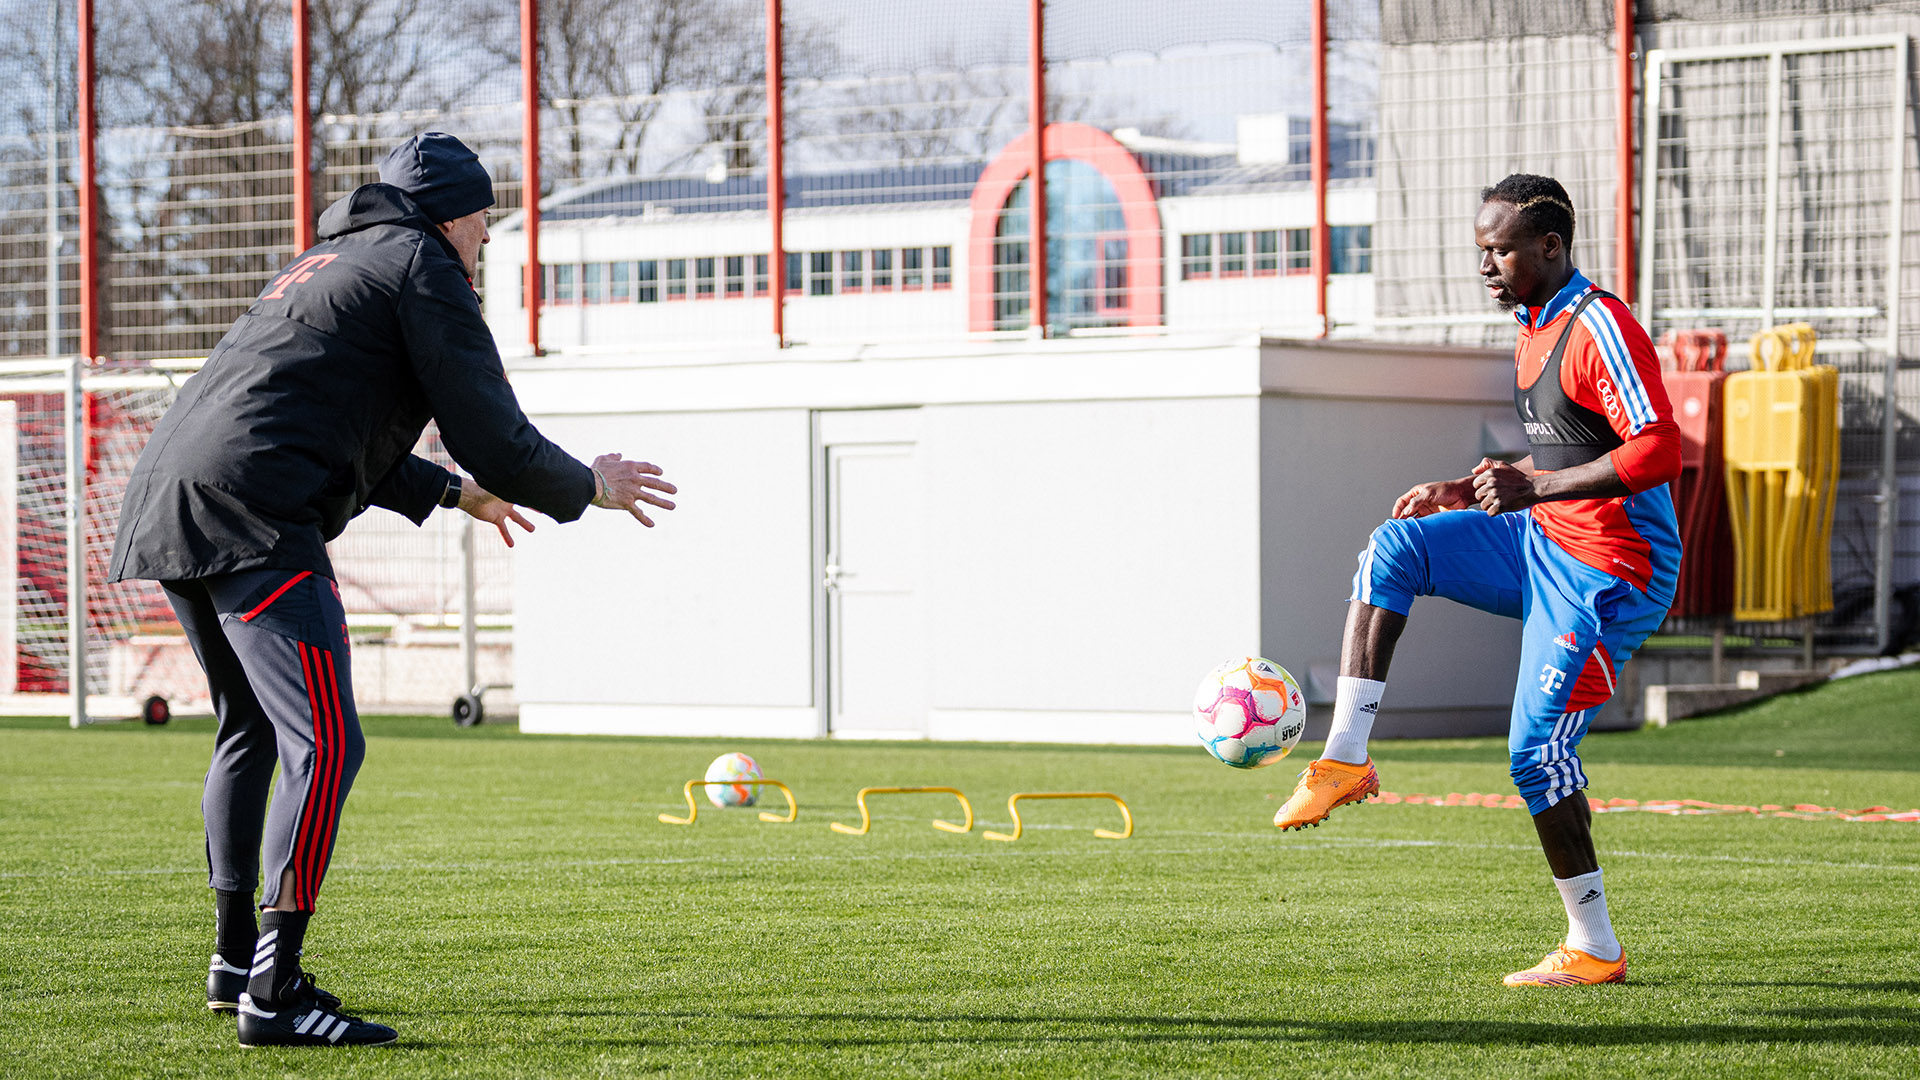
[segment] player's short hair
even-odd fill
[[[1575,216],[1570,198],[1562,185],[1551,177],[1533,174],[1512,174],[1481,192],[1482,203],[1500,201],[1513,207],[1523,224],[1537,237],[1557,232],[1569,249],[1574,242]]]

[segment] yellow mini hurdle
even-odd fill
[[[726,780],[689,780],[682,790],[688,809],[687,817],[682,818],[665,813],[659,814],[659,820],[664,823],[676,825],[692,825],[698,817],[698,806],[693,793],[696,787],[715,786],[769,786],[777,788],[785,797],[789,808],[785,817],[764,810],[759,813],[760,820],[773,823],[793,823],[797,817],[797,804],[789,787],[778,780],[752,779],[730,779]]]
[[[962,792],[955,788],[934,786],[930,787],[870,787],[861,789],[857,794],[856,802],[861,815],[861,824],[857,829],[840,822],[831,823],[832,830],[847,835],[865,835],[870,831],[871,821],[867,800],[868,796],[882,794],[943,793],[955,795],[963,810],[966,822],[960,826],[946,820],[934,819],[931,824],[936,829],[957,833],[969,833],[975,818],[969,802]]]
[[[1115,803],[1122,813],[1124,821],[1124,832],[1115,832],[1103,829],[1094,829],[1096,837],[1120,840],[1130,838],[1133,832],[1133,820],[1127,804],[1117,795],[1104,792],[1025,792],[1013,794],[1008,801],[1008,809],[1014,823],[1014,830],[1010,835],[988,830],[982,833],[985,839],[1011,842],[1021,838],[1024,828],[1018,807],[1020,800],[1061,799],[1107,799]]]

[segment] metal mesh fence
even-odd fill
[[[0,296],[0,357],[47,356],[75,348],[78,303],[76,247],[71,242],[77,225],[71,182],[73,166],[74,38],[70,5],[62,0],[49,0],[44,4],[11,3],[0,7],[0,79],[10,88],[0,120]],[[64,238],[64,248],[53,248],[54,238]]]
[[[1898,37],[1821,39],[1817,32],[1769,34],[1747,49],[1719,45],[1705,51],[1664,50],[1650,57],[1655,137],[1642,227],[1650,330],[1718,327],[1734,342],[1729,368],[1749,367],[1742,341],[1764,325],[1810,322],[1821,335],[1819,359],[1840,369],[1842,478],[1832,545],[1836,609],[1823,620],[1829,643],[1857,645],[1873,642],[1872,607],[1876,575],[1890,574],[1896,588],[1920,580],[1920,528],[1898,519],[1882,534],[1881,507],[1891,496],[1907,509],[1901,476],[1920,462],[1920,440],[1911,416],[1920,405],[1920,381],[1902,358],[1920,353],[1920,310],[1911,281],[1920,268],[1915,242],[1920,175],[1913,163],[1908,81]],[[1891,427],[1895,453],[1891,474],[1884,458]]]
[[[778,300],[792,342],[951,340],[1029,333],[1032,274],[1028,19],[1026,0],[791,0],[784,6],[786,295],[771,295],[764,5],[758,0],[544,0],[540,29],[542,343],[562,351],[724,345],[767,337]],[[518,2],[502,0],[311,0],[315,206],[294,206],[290,7],[282,0],[99,0],[102,348],[119,362],[205,354],[294,247],[299,219],[372,178],[390,146],[419,130],[449,130],[476,148],[495,179],[499,214],[480,280],[487,316],[510,353],[528,340]],[[1054,0],[1046,5],[1047,323],[1077,334],[1244,330],[1287,336],[1319,332],[1309,251],[1315,219],[1308,173],[1310,5],[1303,0],[1205,0],[1153,9],[1114,0]],[[1902,497],[1891,568],[1879,566],[1878,499],[1909,486],[1920,454],[1920,370],[1899,359],[1891,397],[1884,389],[1888,265],[1892,139],[1905,146],[1898,357],[1920,358],[1920,172],[1910,104],[1896,130],[1885,51],[1671,64],[1641,171],[1654,170],[1657,194],[1636,223],[1651,252],[1652,331],[1711,324],[1743,338],[1767,305],[1816,322],[1844,379],[1843,488],[1835,541],[1836,579],[1847,589],[1876,573],[1920,583],[1920,509]],[[1603,286],[1615,286],[1617,66],[1612,0],[1329,0],[1329,323],[1332,334],[1507,347],[1513,331],[1477,285],[1471,224],[1481,188],[1516,170],[1556,175],[1574,196],[1577,265]],[[0,358],[78,350],[73,0],[0,0],[0,76],[9,87],[0,126]],[[437,517],[424,531],[375,514],[339,541],[341,583],[366,624],[436,633],[457,592],[457,531]],[[1638,7],[1646,47],[1912,31],[1920,4],[1907,0],[1649,0]],[[20,519],[22,618],[38,627],[62,602],[26,545],[54,542],[49,503]],[[23,493],[54,478],[46,402],[17,397]],[[504,626],[510,563],[482,536],[481,610]],[[100,422],[135,447],[153,404],[104,397]],[[23,629],[21,679],[60,682],[59,650]],[[1899,478],[1882,477],[1880,434],[1892,426]],[[1860,635],[1859,604],[1841,604],[1835,639]],[[1776,86],[1780,136],[1768,128]]]
[[[1472,221],[1480,206],[1479,191],[1509,174],[1522,172],[1552,175],[1565,186],[1577,211],[1573,255],[1580,270],[1603,287],[1619,288],[1614,256],[1618,97],[1611,0],[1530,0],[1492,5],[1461,0],[1380,0],[1378,218],[1375,228],[1376,327],[1385,338],[1505,347],[1512,342],[1512,319],[1491,306],[1479,284]]]

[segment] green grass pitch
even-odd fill
[[[0,1076],[167,1076],[956,1076],[1915,1076],[1920,1064],[1920,825],[1616,813],[1596,819],[1598,844],[1632,977],[1625,986],[1515,992],[1498,981],[1556,944],[1565,920],[1523,811],[1382,804],[1342,809],[1321,829],[1283,836],[1268,824],[1296,769],[1230,772],[1193,747],[1141,749],[532,737],[493,727],[458,733],[442,720],[374,720],[306,960],[355,1012],[398,1026],[403,1041],[382,1049],[239,1051],[229,1020],[203,1012],[202,979],[212,931],[196,803],[209,745],[207,721],[69,731],[49,721],[0,721]],[[1920,808],[1920,670],[1860,677],[1668,730],[1590,736],[1584,748],[1594,795]],[[1118,823],[1111,804],[1039,804],[1018,844],[932,830],[956,806],[947,795],[877,799],[873,834],[847,838],[826,826],[851,819],[856,788],[884,784],[953,784],[969,793],[986,828],[1009,824],[1004,799],[1013,790],[1111,789],[1129,799],[1139,827],[1131,841],[1096,840],[1091,828]],[[693,828],[656,822],[713,756],[737,748],[751,753],[802,802],[796,825],[704,807]],[[1508,792],[1502,740],[1375,744],[1384,787],[1400,792]]]

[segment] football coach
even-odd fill
[[[472,285],[494,198],[490,179],[471,150],[451,135],[429,131],[400,145],[382,161],[379,182],[361,186],[322,213],[317,244],[269,280],[160,421],[129,478],[109,578],[159,580],[205,672],[219,726],[201,803],[217,925],[208,982],[208,1008],[237,1012],[241,1046],[391,1043],[396,1031],[352,1016],[302,972],[299,957],[348,794],[365,751],[351,687],[348,630],[326,547],[361,512],[375,505],[422,523],[436,507],[456,508],[497,528],[510,546],[509,521],[531,532],[522,505],[568,523],[592,506],[622,510],[651,527],[643,505],[672,510],[674,488],[655,466],[608,453],[585,465],[542,436],[519,408]],[[434,421],[462,476],[411,454],[428,420]],[[266,869],[257,924],[254,897]],[[276,761],[281,775],[268,808]]]

